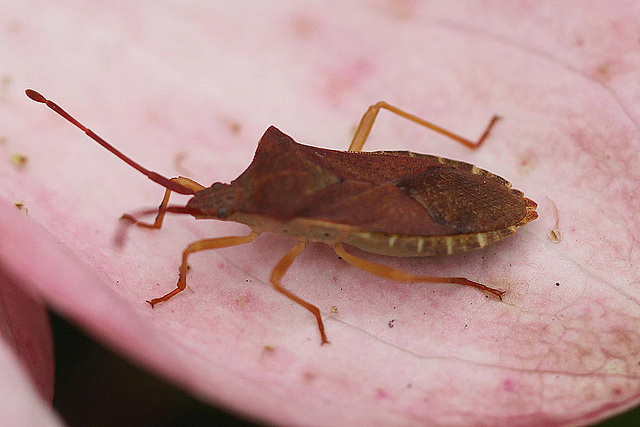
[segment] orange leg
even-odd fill
[[[359,124],[349,148],[349,151],[361,151],[370,133],[380,108],[386,109],[398,115],[446,136],[472,149],[478,148],[488,136],[491,129],[499,119],[499,116],[494,116],[478,141],[474,142],[462,137],[434,124],[402,110],[383,101],[381,101],[371,106],[370,106],[363,116]]]
[[[296,246],[285,255],[274,268],[271,274],[270,282],[275,290],[283,294],[298,304],[301,305],[312,313],[316,318],[322,342],[320,344],[326,344],[330,342],[327,339],[320,311],[316,306],[302,299],[285,288],[281,285],[280,280],[292,264],[296,257],[305,249],[307,242],[299,242]]]
[[[171,192],[171,190],[167,188],[161,203],[158,209],[158,213],[154,222],[150,223],[139,221],[132,215],[128,214],[124,214],[121,218],[121,220],[125,220],[140,227],[157,229],[161,229],[166,212],[166,208],[168,204]],[[197,192],[206,188],[200,184],[188,178],[179,176],[170,179],[170,181],[177,182],[185,187],[190,188]]]
[[[357,257],[345,251],[341,243],[332,246],[335,252],[346,261],[350,264],[364,271],[390,280],[404,282],[450,283],[474,287],[483,291],[491,294],[501,300],[505,291],[500,290],[488,287],[479,283],[460,277],[431,277],[411,274],[399,269],[374,263]]]
[[[208,239],[197,241],[189,244],[183,252],[182,258],[182,262],[179,268],[179,277],[176,288],[172,291],[166,294],[161,297],[152,299],[147,301],[152,307],[161,302],[165,302],[184,290],[187,286],[186,279],[188,268],[188,256],[195,252],[205,250],[236,246],[241,244],[253,242],[260,233],[253,232],[246,236],[232,236]]]

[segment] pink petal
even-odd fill
[[[637,80],[638,8],[619,1],[584,6],[553,2],[375,2],[364,3],[324,2],[303,7],[293,3],[136,3],[39,4],[36,9],[18,2],[4,8],[1,47],[7,60],[0,124],[4,167],[0,168],[0,260],[7,270],[100,338],[203,398],[278,424],[462,424],[554,425],[591,423],[637,404],[640,397],[639,293],[637,228],[640,89]],[[124,212],[157,205],[163,190],[102,150],[53,113],[23,97],[24,87],[38,88],[141,163],[168,176],[185,174],[204,184],[234,179],[248,164],[262,131],[273,123],[302,143],[345,149],[356,122],[369,104],[384,99],[466,136],[478,135],[494,112],[504,117],[487,143],[476,153],[383,112],[367,148],[409,149],[468,161],[506,177],[538,203],[541,217],[513,237],[476,253],[443,259],[367,258],[428,275],[460,275],[508,290],[504,303],[491,300],[474,290],[444,285],[424,286],[390,283],[347,267],[324,245],[311,245],[285,276],[285,286],[321,308],[332,345],[322,347],[311,315],[269,288],[269,272],[293,243],[284,237],[263,235],[253,244],[194,255],[188,291],[152,311],[144,301],[173,289],[181,248],[199,238],[248,233],[243,225],[169,218],[161,231],[132,230],[122,252],[111,244],[118,217]],[[23,168],[10,163],[13,152],[28,156]],[[555,244],[548,235],[556,227],[564,238]],[[17,211],[11,204],[21,201],[28,210]]]
[[[0,415],[3,425],[61,425],[58,419],[51,409],[51,402],[53,397],[54,383],[53,348],[50,326],[44,306],[26,293],[19,282],[8,276],[6,269],[0,268],[0,385]]]
[[[46,402],[38,393],[20,362],[13,351],[4,340],[0,340],[0,378],[2,382],[0,389],[0,413],[4,425],[20,426],[31,425],[38,425],[57,426],[62,424],[50,407],[50,402]]]

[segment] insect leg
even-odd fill
[[[216,249],[235,246],[254,241],[259,234],[254,232],[246,236],[231,236],[200,240],[189,244],[182,254],[182,262],[179,268],[179,277],[176,289],[166,294],[161,297],[146,301],[153,307],[160,302],[164,302],[181,292],[186,288],[186,278],[188,267],[188,256],[195,252],[212,249]]]
[[[361,151],[370,133],[375,120],[381,107],[398,115],[446,136],[472,149],[478,148],[488,136],[491,129],[500,118],[494,115],[487,127],[479,139],[475,142],[469,140],[421,118],[404,111],[383,101],[382,101],[370,106],[361,119],[348,151]]]
[[[170,196],[171,190],[167,188],[161,203],[158,209],[158,213],[153,223],[150,223],[139,221],[133,216],[129,214],[125,214],[120,218],[140,227],[159,229],[162,226]],[[176,182],[185,187],[193,189],[196,192],[206,188],[200,184],[188,178],[179,176],[169,179],[173,182]]]
[[[322,344],[329,343],[326,336],[323,323],[319,309],[312,304],[302,299],[285,288],[281,285],[280,280],[291,265],[296,257],[305,249],[307,242],[300,242],[284,256],[274,268],[271,274],[270,281],[275,290],[283,294],[308,310],[316,317],[319,331],[321,335]]]
[[[350,264],[364,271],[390,280],[404,282],[450,283],[474,287],[483,291],[491,294],[501,300],[505,291],[500,290],[488,287],[479,283],[460,277],[431,277],[411,274],[402,270],[364,260],[345,251],[341,243],[332,246],[335,252],[346,261]]]

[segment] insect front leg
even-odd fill
[[[335,252],[343,259],[350,264],[364,271],[390,280],[404,282],[450,283],[474,287],[480,290],[491,294],[501,300],[505,291],[488,287],[482,284],[460,277],[431,277],[411,274],[402,270],[364,260],[345,251],[344,247],[340,243],[332,246]]]
[[[325,334],[325,330],[320,311],[316,306],[302,299],[282,286],[280,280],[289,268],[297,256],[305,249],[307,242],[300,242],[284,256],[274,268],[271,274],[270,282],[275,290],[283,294],[298,304],[301,305],[308,310],[315,316],[321,337],[321,344],[325,344],[329,343]]]
[[[183,252],[182,258],[182,262],[179,268],[179,278],[175,289],[161,297],[146,301],[153,307],[160,302],[164,302],[186,289],[186,277],[188,269],[188,259],[189,255],[195,252],[212,249],[216,249],[235,246],[254,241],[260,233],[253,232],[246,236],[231,236],[201,240],[189,244]]]
[[[166,212],[166,208],[168,204],[171,192],[171,190],[167,188],[161,203],[158,209],[158,213],[153,223],[138,221],[133,215],[125,214],[120,218],[140,227],[157,229],[161,228]],[[178,183],[188,188],[192,189],[196,192],[204,189],[205,187],[195,181],[188,178],[179,176],[170,179],[170,181]]]
[[[404,118],[426,127],[434,131],[444,135],[472,149],[476,149],[482,144],[489,134],[491,129],[501,117],[494,115],[487,127],[479,139],[474,142],[451,132],[443,128],[414,115],[406,112],[384,101],[381,101],[369,107],[361,119],[349,148],[349,151],[361,151],[370,133],[376,118],[381,108],[386,109]]]

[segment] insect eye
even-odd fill
[[[228,217],[229,216],[228,211],[226,208],[223,208],[219,209],[217,214],[218,218],[219,218],[223,219]]]

